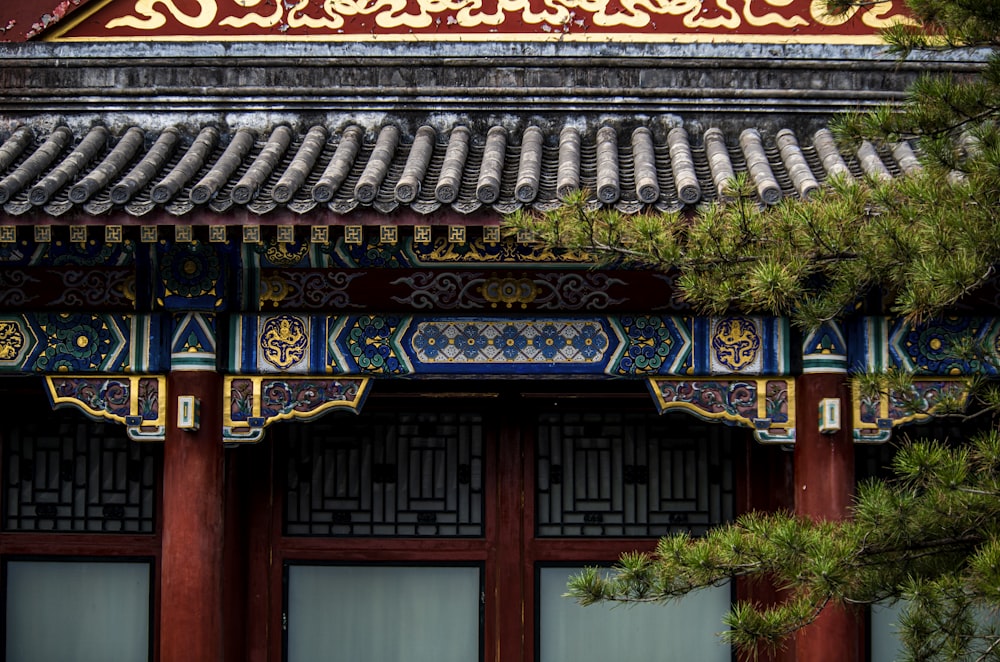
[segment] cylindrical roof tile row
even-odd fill
[[[30,125],[12,131],[0,145],[0,202],[8,215],[23,215],[39,208],[56,217],[76,209],[95,216],[119,209],[139,218],[159,208],[178,217],[203,207],[221,214],[238,206],[260,216],[283,208],[300,215],[324,208],[340,215],[367,209],[387,214],[406,207],[421,215],[450,209],[462,215],[489,208],[505,214],[524,206],[550,210],[575,189],[588,191],[592,206],[609,206],[629,214],[645,209],[674,210],[715,200],[737,173],[747,171],[763,204],[772,205],[787,197],[806,198],[831,176],[888,178],[921,168],[911,148],[906,142],[885,150],[865,142],[855,154],[841,153],[827,129],[802,137],[784,128],[771,137],[754,127],[728,134],[715,127],[696,135],[675,127],[659,140],[652,130],[641,126],[625,135],[608,125],[591,132],[568,126],[550,134],[537,125],[513,131],[499,125],[478,133],[463,125],[443,132],[425,125],[409,136],[392,124],[373,129],[352,125],[335,131],[318,125],[299,132],[284,124],[259,130],[243,128],[226,133],[210,126],[193,135],[175,127],[156,132],[133,126],[115,135],[101,125],[77,134],[63,126],[46,133]]]

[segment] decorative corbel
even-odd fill
[[[164,441],[166,434],[166,377],[153,375],[121,376],[103,376],[60,375],[46,377],[47,393],[54,408],[75,407],[94,420],[106,420],[125,425],[129,438],[136,441]]]
[[[775,444],[792,444],[795,440],[795,386],[793,378],[696,379],[678,378],[650,378],[648,384],[660,413],[677,409],[691,413],[704,420],[721,422],[727,425],[749,428],[760,443]]]
[[[856,443],[884,443],[890,440],[895,427],[912,423],[927,422],[933,418],[941,398],[946,398],[964,403],[968,395],[965,379],[960,377],[952,378],[943,377],[934,379],[919,379],[912,382],[910,393],[904,395],[894,390],[873,395],[863,394],[857,380],[853,381],[851,387],[854,406],[853,438]],[[915,411],[912,406],[913,402],[919,404]]]
[[[332,410],[346,410],[359,413],[368,393],[370,378],[300,378],[248,376],[225,376],[224,383],[223,439],[225,443],[251,443],[260,441],[263,437],[265,427],[278,421],[294,419],[304,421],[312,420]]]

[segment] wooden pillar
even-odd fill
[[[803,372],[796,382],[797,413],[796,440],[794,452],[795,510],[797,514],[820,520],[836,521],[846,518],[854,494],[855,476],[853,438],[850,426],[852,405],[849,388],[843,336],[833,325],[825,325],[825,329],[809,336],[804,343]],[[816,621],[795,635],[796,659],[800,662],[860,662],[863,658],[864,645],[861,639],[860,614],[838,606],[828,606]],[[819,405],[823,398],[839,398],[841,405],[841,429],[837,433],[819,433]]]
[[[224,661],[223,608],[223,509],[224,479],[221,408],[222,377],[214,370],[214,340],[210,351],[203,351],[201,364],[193,360],[198,352],[187,349],[185,359],[173,362],[173,366],[183,365],[185,369],[171,372],[168,378],[167,434],[164,449],[163,486],[163,519],[160,590],[160,662]],[[200,428],[196,431],[177,428],[178,396],[193,396],[200,400]],[[185,333],[185,324],[180,324],[174,338]],[[208,327],[202,318],[202,329]]]
[[[761,444],[754,440],[750,434],[746,433],[747,438],[740,468],[737,474],[737,510],[741,513],[752,511],[767,512],[788,511],[794,509],[794,491],[793,454],[784,448],[773,444]],[[735,582],[735,600],[741,602],[749,602],[761,605],[772,605],[782,602],[784,595],[770,580],[759,578],[742,578]],[[738,662],[794,662],[794,647],[789,645],[774,651],[764,649],[757,655],[739,653],[737,657]]]

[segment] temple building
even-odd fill
[[[898,100],[918,74],[976,69],[939,53],[899,62],[884,54],[875,31],[906,16],[897,0],[830,17],[819,0],[542,1],[314,0],[23,0],[0,15],[0,222],[0,560],[4,662],[219,661],[527,662],[736,659],[716,636],[733,601],[776,599],[770,587],[737,583],[703,591],[674,605],[612,610],[580,607],[562,597],[569,574],[683,530],[697,535],[746,511],[788,509],[816,518],[844,518],[857,479],[884,464],[885,444],[913,413],[851,393],[848,371],[905,367],[929,397],[972,368],[946,354],[948,337],[971,333],[996,345],[1000,322],[975,311],[915,328],[874,305],[806,334],[776,316],[700,316],[677,294],[673,274],[595,263],[593,256],[551,249],[501,230],[504,216],[523,208],[544,214],[581,190],[592,207],[636,214],[697,209],[716,200],[728,180],[748,171],[763,206],[806,196],[833,176],[899,178],[920,167],[912,144],[841,151],[826,128],[832,114]],[[789,662],[881,662],[893,659],[892,613],[829,609],[773,659]]]

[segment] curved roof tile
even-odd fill
[[[119,211],[138,218],[159,210],[181,217],[199,208],[222,215],[238,210],[261,216],[284,210],[300,216],[323,210],[346,216],[364,210],[387,215],[406,208],[419,217],[449,209],[463,216],[487,208],[504,214],[526,206],[542,211],[557,208],[572,190],[588,190],[591,208],[607,206],[629,214],[645,209],[674,210],[716,199],[736,173],[748,170],[764,204],[775,204],[785,197],[806,197],[831,176],[887,178],[920,169],[919,163],[907,142],[880,149],[867,142],[854,154],[842,154],[825,128],[808,137],[784,128],[772,136],[751,126],[737,135],[713,127],[695,134],[677,126],[664,134],[646,127],[635,128],[625,141],[610,123],[592,130],[569,126],[555,128],[531,125],[519,130],[495,125],[483,133],[461,124],[442,130],[424,124],[411,136],[392,124],[369,130],[355,124],[338,131],[317,124],[302,132],[285,125],[228,131],[207,127],[196,134],[179,127],[159,130],[134,126],[116,136],[101,125],[76,134],[64,126],[46,132],[40,124],[18,127],[0,145],[0,203],[7,215],[21,216],[40,206],[50,215],[62,216],[75,209],[94,216]]]

